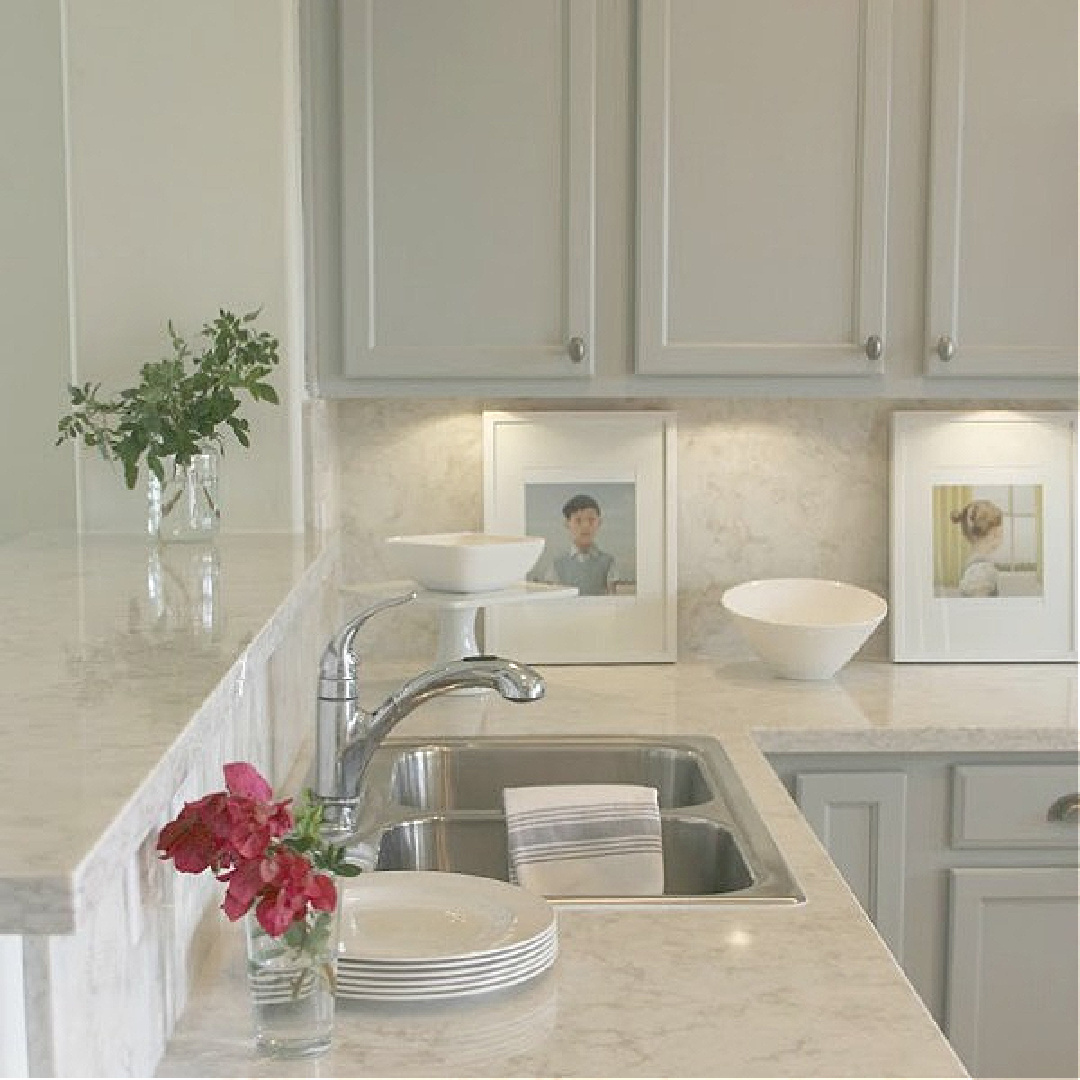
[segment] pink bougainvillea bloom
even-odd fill
[[[218,845],[215,836],[198,817],[182,813],[161,830],[157,840],[157,849],[163,858],[171,858],[179,872],[199,874],[213,865],[218,853]]]
[[[230,920],[235,921],[247,913],[262,889],[273,876],[273,867],[272,860],[260,859],[242,863],[227,876],[228,885],[222,905],[222,909]]]
[[[253,909],[259,922],[271,936],[280,936],[312,910],[334,911],[338,895],[332,877],[315,871],[309,858],[278,842],[291,831],[294,822],[289,799],[274,802],[271,787],[252,765],[235,761],[224,766],[227,791],[216,792],[184,806],[177,818],[161,829],[156,843],[162,859],[172,859],[179,872],[198,873],[210,868],[227,886],[222,908],[230,919],[235,921]]]
[[[229,796],[226,802],[224,840],[238,859],[243,860],[262,857],[272,840],[283,836],[291,829],[293,821],[287,800],[275,804],[258,802],[239,796]]]
[[[223,824],[226,820],[226,796],[222,793],[215,793],[185,805],[176,819],[165,826],[158,835],[157,846],[162,858],[171,858],[180,872],[199,873],[208,868],[216,870],[222,866],[231,864],[232,858],[229,846],[223,833]]]
[[[249,798],[258,802],[267,803],[273,799],[272,787],[253,766],[245,762],[233,762],[225,765],[223,769],[227,788],[230,794]]]
[[[337,890],[333,880],[326,874],[313,874],[307,890],[308,899],[313,909],[329,912],[335,910],[337,902]]]
[[[281,849],[264,862],[263,877],[270,875],[255,910],[256,917],[262,927],[273,936],[280,936],[294,923],[307,917],[309,905],[317,910],[332,911],[336,903],[336,887],[327,875],[316,873],[306,857],[289,849]]]

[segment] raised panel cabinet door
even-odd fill
[[[885,346],[886,226],[892,0],[642,0],[639,11],[637,372],[650,375],[856,375],[881,373]]]
[[[931,162],[930,166],[926,349],[928,373],[942,376],[1075,376],[1077,365],[1077,0],[935,0],[932,14]]]
[[[947,976],[947,1036],[974,1077],[1057,1077],[1078,1075],[1078,1006],[1077,983],[1078,947],[1078,869],[1072,868],[979,869],[950,870],[950,937]]]
[[[796,774],[796,799],[801,811],[898,962],[903,958],[907,776],[901,772],[803,772]]]
[[[596,21],[595,0],[350,0],[341,5],[342,203],[346,375],[382,377],[580,377],[591,373],[594,344]]]

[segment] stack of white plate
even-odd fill
[[[523,983],[549,969],[557,955],[555,911],[543,898],[502,881],[443,872],[419,871],[391,871],[366,874],[348,881],[342,901],[341,943],[337,972],[338,997],[367,1000],[428,1000],[476,994]]]

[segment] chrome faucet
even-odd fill
[[[415,592],[381,601],[352,618],[330,639],[321,659],[317,709],[317,749],[314,794],[322,804],[324,825],[329,832],[343,836],[358,831],[364,774],[373,754],[391,730],[417,707],[435,696],[454,690],[474,688],[494,689],[511,702],[529,702],[543,697],[545,687],[542,677],[533,669],[516,661],[488,656],[473,657],[437,666],[412,678],[390,694],[382,704],[369,713],[359,702],[358,659],[354,650],[354,640],[359,628],[377,613],[415,599]]]

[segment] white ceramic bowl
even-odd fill
[[[886,601],[870,591],[842,582],[804,578],[752,580],[727,590],[721,598],[722,605],[732,615],[744,638],[775,674],[785,678],[815,680],[830,678],[847,663],[885,616],[887,609]]]
[[[386,543],[401,572],[429,590],[463,593],[494,591],[521,582],[539,557],[544,545],[543,537],[507,536],[467,532],[390,537]]]

